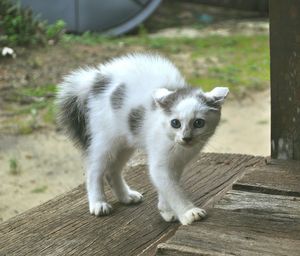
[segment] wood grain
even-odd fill
[[[232,190],[227,193],[214,207],[217,208],[236,212],[257,214],[258,215],[267,216],[276,218],[278,217],[282,219],[300,219],[300,197],[287,196],[277,195],[273,195],[260,193]]]
[[[0,255],[123,255],[154,255],[156,244],[167,239],[178,228],[178,224],[167,223],[162,220],[156,208],[157,201],[155,192],[148,179],[146,165],[141,165],[131,168],[126,174],[126,178],[132,187],[144,193],[145,200],[142,204],[130,207],[121,205],[112,197],[112,193],[108,190],[108,197],[114,208],[113,215],[99,218],[91,216],[88,211],[85,189],[83,185],[78,187],[73,190],[42,205],[32,209],[5,222],[0,225]],[[263,158],[256,158],[252,156],[224,154],[203,154],[186,170],[183,180],[183,184],[192,196],[197,205],[210,204],[223,195],[224,191],[228,190],[233,182],[237,179],[249,168],[262,163]]]
[[[172,238],[158,246],[157,255],[183,256],[192,255],[205,255],[209,256],[216,255],[245,255],[250,256],[254,255],[269,256],[284,256],[282,255],[296,256],[300,256],[300,218],[291,217],[276,215],[271,217],[267,212],[259,211],[259,214],[253,213],[251,208],[247,212],[244,207],[244,212],[239,212],[220,209],[211,209],[208,213],[208,218],[202,222],[196,223],[192,226],[181,226]],[[268,198],[271,195],[263,195]]]
[[[248,170],[246,174],[238,182],[233,185],[233,189],[239,190],[250,191],[272,194],[294,196],[300,196],[300,161],[295,161],[291,160],[287,161],[281,160],[269,160],[266,165],[261,165]]]
[[[192,255],[247,255],[300,256],[300,225],[299,162],[295,161],[269,160],[264,164],[260,164],[250,168],[242,178],[233,186],[236,189],[230,191],[219,201],[214,206],[208,213],[208,219],[190,226],[182,226],[176,231],[175,235],[165,242],[158,245],[157,255],[183,256]],[[241,187],[244,190],[236,190]]]
[[[300,20],[300,0],[277,0],[275,1],[269,1],[270,5],[269,11],[270,23],[270,46],[271,68],[271,154],[273,158],[280,159],[289,159],[300,160],[300,60],[299,56],[300,48],[300,38],[299,34]]]

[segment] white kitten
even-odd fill
[[[96,68],[79,69],[67,76],[59,86],[57,101],[59,109],[59,119],[60,123],[77,143],[82,146],[85,153],[87,174],[87,187],[90,213],[98,216],[109,214],[112,209],[106,198],[104,190],[104,178],[106,178],[119,201],[126,204],[137,203],[144,199],[140,193],[131,189],[126,183],[122,175],[122,169],[136,148],[143,148],[148,156],[150,176],[158,192],[159,199],[158,206],[161,216],[167,221],[179,220],[183,224],[189,224],[196,220],[200,219],[206,215],[204,210],[196,207],[185,195],[179,184],[181,174],[185,166],[203,147],[218,125],[220,118],[221,106],[228,93],[228,88],[218,87],[209,92],[205,93],[199,89],[188,86],[176,67],[168,60],[157,55],[143,54],[134,54],[114,59],[107,63]]]

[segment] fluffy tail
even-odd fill
[[[62,83],[58,85],[58,89],[56,101],[56,104],[58,108],[58,113],[57,117],[59,126],[69,135],[76,145],[80,146],[84,149],[87,149],[90,141],[90,134],[88,124],[88,112],[87,105],[89,92],[91,89],[97,71],[94,69],[81,69],[76,71],[65,77]]]

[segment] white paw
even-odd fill
[[[173,222],[178,220],[178,219],[175,213],[171,210],[167,211],[168,210],[160,210],[160,214],[165,221],[168,222]]]
[[[188,225],[194,222],[195,221],[199,220],[205,217],[207,214],[205,210],[200,208],[192,208],[184,213],[179,219],[182,225]]]
[[[135,204],[139,203],[143,201],[143,196],[142,194],[138,192],[133,190],[129,190],[128,194],[122,198],[120,200],[121,203],[128,204]]]
[[[99,202],[91,203],[90,206],[90,213],[96,216],[100,216],[109,215],[111,213],[112,209],[111,205],[106,202],[102,202],[98,201]]]

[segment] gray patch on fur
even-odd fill
[[[192,128],[188,129],[185,129],[183,132],[183,137],[192,138]]]
[[[207,99],[206,97],[205,101],[204,101],[207,106],[213,108],[217,110],[220,110],[221,109],[221,105],[219,104],[217,99]]]
[[[84,149],[87,149],[90,143],[90,139],[91,137],[89,131],[87,127],[87,101],[84,102],[83,106],[79,105],[77,96],[68,97],[61,101],[59,105],[58,122],[74,141],[76,145],[80,146]]]
[[[198,100],[199,100],[204,104],[211,108],[212,108],[216,110],[220,110],[221,108],[221,106],[219,100],[221,99],[217,98],[209,98],[207,97],[203,94],[198,94],[197,96]]]
[[[132,132],[132,134],[136,135],[138,134],[143,122],[145,118],[145,114],[146,110],[143,106],[139,106],[139,107],[132,109],[129,115],[128,119],[130,131]]]
[[[125,98],[126,94],[126,88],[125,84],[121,84],[115,89],[111,95],[111,99],[110,97],[112,108],[116,110],[121,109],[124,103]]]
[[[185,98],[193,96],[197,90],[198,89],[187,87],[183,88],[181,88],[176,90],[172,93],[164,98],[163,100],[158,102],[160,106],[164,111],[166,114],[170,114],[173,106],[180,101]]]
[[[109,84],[110,84],[110,79],[107,77],[100,74],[98,74],[96,78],[93,86],[91,91],[94,96],[98,95],[98,94],[102,93],[107,89]]]

